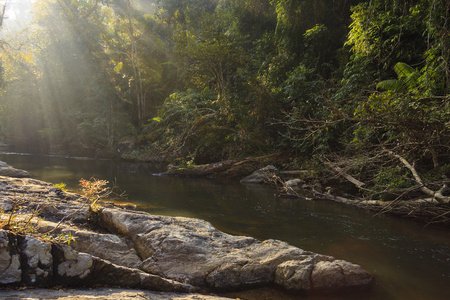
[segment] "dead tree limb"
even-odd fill
[[[386,150],[389,154],[396,158],[400,160],[405,167],[409,169],[413,176],[415,181],[420,185],[420,187],[421,191],[430,196],[436,199],[438,202],[443,203],[450,203],[450,197],[446,196],[443,195],[443,191],[444,193],[448,188],[446,184],[444,184],[442,188],[438,191],[434,191],[427,187],[418,173],[415,167],[409,163],[406,159],[399,155],[389,150]]]
[[[362,188],[365,184],[365,183],[360,181],[344,171],[343,169],[338,166],[334,164],[329,161],[322,160],[325,165],[326,165],[336,172],[341,176],[348,180],[348,181],[352,183],[359,188]]]

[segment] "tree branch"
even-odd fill
[[[413,164],[412,166],[406,159],[399,155],[389,150],[385,149],[388,153],[394,157],[398,158],[403,164],[405,167],[409,169],[413,176],[415,181],[420,185],[420,187],[421,191],[430,196],[436,199],[441,203],[450,203],[450,197],[445,196],[444,197],[443,192],[447,190],[447,187],[444,183],[444,186],[438,191],[434,191],[427,187],[424,183],[422,179],[415,168]]]
[[[323,163],[328,166],[340,175],[352,183],[359,188],[362,188],[365,184],[365,183],[360,181],[344,171],[343,169],[336,165],[335,165],[329,161],[322,160]]]

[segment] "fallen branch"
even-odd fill
[[[343,169],[338,166],[334,164],[329,161],[326,161],[322,160],[323,163],[328,166],[340,175],[359,188],[362,188],[365,184],[365,183],[360,181],[344,171]]]
[[[430,196],[437,199],[440,203],[446,203],[444,204],[450,203],[450,197],[446,196],[443,195],[443,191],[444,193],[448,188],[446,184],[438,191],[434,191],[427,187],[424,183],[414,166],[409,163],[406,159],[399,155],[389,150],[385,149],[388,153],[394,157],[398,158],[401,161],[405,167],[409,169],[413,176],[415,181],[419,184],[421,191]]]
[[[428,198],[403,201],[398,200],[392,201],[370,200],[355,199],[355,200],[350,199],[328,193],[321,193],[314,190],[314,193],[318,199],[329,200],[376,212],[374,216],[382,214],[394,215],[404,217],[416,219],[424,221],[428,224],[442,224],[446,225],[450,223],[450,206],[447,204],[441,204],[434,198]]]

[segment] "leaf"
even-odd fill
[[[377,84],[377,88],[399,92],[403,92],[410,91],[418,85],[418,80],[421,74],[417,70],[405,63],[399,62],[394,66],[394,70],[398,76],[398,80],[386,80],[382,81]]]
[[[399,78],[403,78],[406,77],[406,78],[416,71],[414,68],[405,63],[399,62],[394,66],[394,71],[395,71]]]
[[[119,62],[115,67],[114,70],[118,73],[122,70],[123,66],[123,62]]]
[[[404,87],[401,80],[391,79],[390,80],[386,80],[382,81],[377,84],[377,89],[380,89],[394,91],[401,92],[399,91],[404,91]]]
[[[420,76],[419,72],[416,71],[412,73],[407,77],[406,77],[404,81],[406,84],[409,90],[412,89],[417,86],[418,82],[418,80]]]

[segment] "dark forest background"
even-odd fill
[[[416,186],[420,180],[442,184],[450,174],[450,24],[450,0],[400,1],[396,0],[346,1],[324,0],[135,0],[40,0],[34,2],[32,19],[26,27],[10,30],[5,12],[23,10],[13,1],[4,2],[1,27],[0,106],[0,140],[26,151],[97,155],[120,155],[126,159],[147,160],[157,157],[166,161],[177,161],[190,165],[288,150],[294,158],[293,167],[309,167],[326,162],[342,167],[362,181],[371,183],[379,193],[387,189],[400,191]]]

